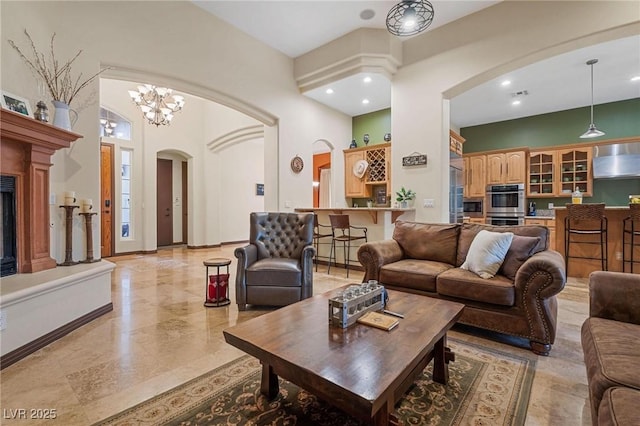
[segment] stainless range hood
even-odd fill
[[[640,142],[634,142],[630,143],[602,145],[593,147],[593,179],[618,179],[640,177]]]

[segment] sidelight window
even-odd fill
[[[121,168],[122,166],[121,175],[121,238],[130,238],[132,234],[131,223],[131,183],[132,151],[127,149],[121,149]]]

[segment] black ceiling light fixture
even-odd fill
[[[429,1],[423,0],[403,0],[395,5],[388,13],[386,21],[387,28],[390,33],[397,36],[409,36],[417,34],[425,30],[432,23],[434,16],[434,10],[432,5]]]
[[[594,103],[593,96],[593,65],[597,63],[599,59],[591,59],[586,62],[586,65],[590,66],[591,70],[591,115],[590,124],[588,129],[585,133],[580,136],[580,138],[590,138],[597,137],[605,135],[605,133],[597,129],[594,123],[593,114]]]

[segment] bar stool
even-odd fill
[[[349,220],[349,216],[345,214],[341,215],[329,215],[332,231],[332,244],[329,259],[329,265],[327,273],[330,273],[331,261],[331,257],[336,263],[336,242],[342,242],[343,246],[345,262],[345,266],[347,273],[347,278],[349,275],[349,266],[351,242],[359,240],[363,240],[367,243],[367,227],[351,226]],[[351,235],[351,230],[363,231],[363,234],[357,235]]]
[[[331,229],[331,225],[326,225],[318,223],[318,217],[316,213],[313,213],[314,217],[313,240],[313,244],[316,250],[315,263],[315,271],[317,272],[318,268],[319,250],[320,239],[325,238],[332,238],[333,234],[327,230],[328,231],[322,231],[323,228]],[[330,257],[322,257],[324,258],[330,261]],[[324,244],[331,245],[331,241]]]
[[[630,272],[634,274],[634,263],[640,263],[640,259],[634,261],[634,250],[636,247],[640,247],[640,239],[636,242],[635,238],[640,236],[640,204],[629,204],[630,211],[630,215],[623,220],[623,272],[626,272],[626,264],[630,263]],[[628,258],[625,249],[628,243],[629,247],[629,256]],[[629,240],[627,243],[627,236],[629,236]]]
[[[566,204],[567,211],[567,215],[565,219],[565,267],[568,275],[568,263],[569,257],[587,259],[601,259],[602,270],[608,270],[607,252],[608,254],[607,219],[604,214],[605,203],[593,203],[591,204]],[[600,257],[576,256],[569,256],[570,243],[589,244],[600,244]],[[595,240],[594,236],[599,236],[599,240]],[[579,239],[571,239],[572,235]]]

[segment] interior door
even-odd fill
[[[157,246],[165,246],[173,244],[173,201],[172,187],[173,183],[172,170],[172,160],[162,159],[157,159]]]
[[[112,220],[113,202],[113,158],[113,145],[109,144],[101,143],[101,234],[101,257],[108,257],[113,255],[113,224]]]

